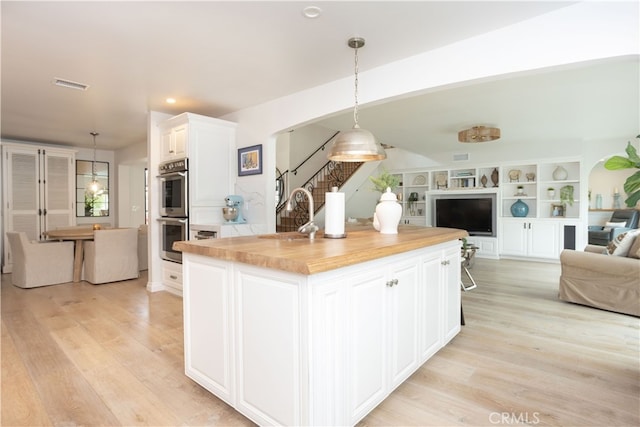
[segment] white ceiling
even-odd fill
[[[99,131],[98,148],[115,149],[146,140],[147,112],[151,110],[177,114],[186,111],[215,117],[353,75],[353,50],[346,45],[348,37],[363,36],[368,43],[360,51],[361,72],[531,18],[569,5],[574,2],[505,1],[489,2],[381,1],[183,2],[20,2],[4,1],[0,3],[2,17],[1,138],[92,147],[91,131]],[[638,131],[638,59],[549,71],[448,89],[361,110],[360,125],[373,131],[383,142],[420,153],[428,144],[446,144],[463,128],[478,124],[498,125],[505,136],[518,140],[524,133],[538,137],[542,129],[558,138],[609,135],[613,125],[624,135]],[[324,120],[321,124],[341,130],[352,125],[351,113]],[[56,77],[90,85],[87,91],[68,90],[51,84]],[[302,8],[312,3],[321,7],[322,15],[314,20],[303,17]],[[172,96],[179,101],[171,107],[163,101]],[[613,119],[597,120],[605,115]]]

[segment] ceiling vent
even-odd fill
[[[459,162],[460,161],[468,161],[470,157],[469,153],[460,153],[456,154],[453,154],[453,161]]]
[[[89,88],[89,85],[85,84],[62,79],[58,78],[55,78],[53,82],[54,85],[67,88],[85,91]]]

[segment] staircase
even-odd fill
[[[336,187],[341,188],[346,181],[358,170],[363,163],[361,162],[339,162],[329,161],[306,182],[302,187],[309,191],[312,195],[314,202],[314,214],[318,212],[325,204],[325,193],[330,192],[332,187]],[[309,221],[308,206],[308,199],[301,191],[295,194],[295,203],[292,212],[285,211],[286,201],[278,206],[276,212],[276,231],[280,232],[295,231],[300,226]]]

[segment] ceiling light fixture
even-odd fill
[[[316,6],[308,6],[303,9],[303,15],[308,18],[313,19],[314,19],[320,16],[322,12],[322,9]]]
[[[166,103],[170,104],[174,104],[176,103],[176,99],[174,98],[167,98],[166,101]]]
[[[89,85],[68,80],[57,78],[55,78],[53,82],[54,85],[67,88],[85,91],[89,88]]]
[[[96,152],[97,148],[96,141],[96,136],[100,134],[96,132],[90,132],[93,138],[94,149],[92,167],[92,181],[88,185],[86,189],[87,192],[94,196],[99,195],[103,190],[102,186],[97,179],[96,168]]]
[[[328,160],[346,162],[359,162],[381,160],[386,159],[386,154],[383,148],[378,142],[376,138],[370,131],[360,128],[358,121],[358,48],[363,47],[366,41],[362,38],[354,37],[348,40],[349,47],[353,48],[355,52],[355,89],[354,124],[353,128],[347,131],[341,131],[336,138],[327,156]]]
[[[471,127],[473,128],[460,131],[458,134],[458,138],[459,142],[466,143],[477,143],[491,141],[495,140],[500,138],[501,133],[499,128],[492,127],[478,126]]]

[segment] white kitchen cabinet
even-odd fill
[[[365,416],[460,330],[460,250],[458,240],[312,275],[302,275],[184,253],[185,361],[187,375],[260,425],[353,425]]]
[[[181,124],[163,128],[161,131],[161,162],[184,158],[188,156],[187,148],[188,132],[188,124]]]
[[[166,286],[166,290],[174,294],[178,295],[182,295],[183,289],[183,274],[182,265],[178,263],[165,260],[162,260],[161,270],[162,274],[162,283]]]
[[[232,340],[231,332],[233,323],[232,312],[230,269],[227,264],[208,257],[195,256],[185,259],[185,280],[192,285],[185,288],[183,296],[185,341],[185,372],[205,388],[229,404],[234,405],[234,380]]]
[[[501,254],[505,256],[528,257],[554,259],[558,259],[559,251],[560,223],[555,220],[540,220],[524,218],[504,218],[501,222],[499,237],[501,245]]]
[[[72,150],[22,144],[2,143],[2,169],[3,193],[4,231],[21,231],[26,233],[29,240],[47,240],[43,233],[63,226],[74,225],[75,151]],[[3,273],[11,272],[12,266],[11,249],[5,233],[3,267]]]

